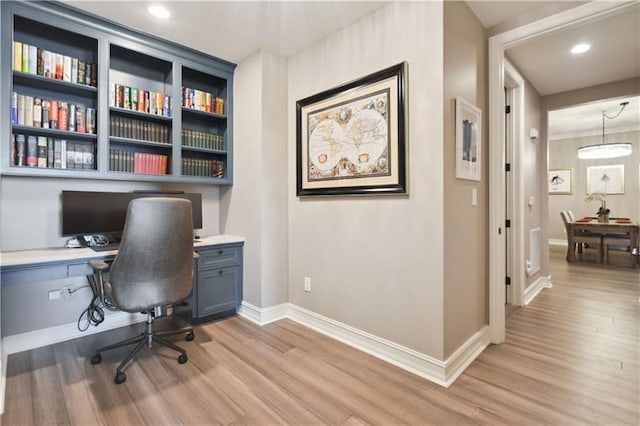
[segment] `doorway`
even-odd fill
[[[502,343],[505,338],[505,309],[504,286],[507,267],[505,255],[507,242],[505,229],[506,209],[506,181],[508,177],[514,182],[512,199],[515,204],[512,219],[515,226],[522,226],[523,219],[524,197],[521,180],[516,164],[518,160],[517,143],[514,147],[512,170],[508,176],[505,170],[506,154],[504,140],[505,140],[504,89],[506,81],[505,72],[508,65],[504,55],[505,50],[537,36],[584,21],[600,17],[633,5],[633,3],[592,2],[494,36],[489,39],[489,138],[489,247],[490,251],[489,274],[489,328],[492,343]],[[520,276],[516,270],[524,268],[523,247],[524,239],[518,229],[512,226],[513,240],[514,276]],[[514,299],[521,297],[523,282],[517,283],[512,280]],[[540,200],[543,211],[547,208],[547,200]]]

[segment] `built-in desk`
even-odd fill
[[[239,308],[242,300],[242,251],[244,238],[225,235],[205,237],[194,243],[194,249],[199,255],[194,264],[194,288],[190,301],[193,319],[200,320],[233,313]],[[60,279],[86,276],[93,272],[87,261],[93,259],[107,259],[115,257],[118,251],[96,252],[88,248],[55,248],[49,249],[17,251],[1,253],[0,263],[1,283],[3,287]]]

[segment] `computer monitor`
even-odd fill
[[[169,197],[189,199],[192,203],[193,219],[193,229],[202,229],[202,210],[201,193],[151,192],[146,191],[125,193],[111,192],[69,191],[62,191],[62,236],[76,236],[102,234],[118,234],[123,231],[129,202],[135,198],[150,197]]]

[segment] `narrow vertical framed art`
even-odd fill
[[[481,180],[482,142],[482,114],[481,110],[467,101],[457,96],[455,108],[455,148],[456,152],[455,159],[455,178],[479,181]]]
[[[296,101],[296,112],[297,196],[326,195],[352,195],[407,194],[406,172],[407,154],[406,129],[406,61],[351,82]]]

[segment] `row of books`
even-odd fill
[[[111,149],[109,160],[110,165],[109,170],[117,172],[124,172],[142,174],[166,175],[168,167],[168,156],[164,155],[147,153],[118,149]]]
[[[19,125],[36,127],[41,128],[49,128],[80,133],[88,133],[95,134],[96,130],[96,110],[86,106],[58,100],[51,100],[19,94],[12,91],[11,106],[11,121],[12,125]]]
[[[182,145],[185,146],[192,147],[215,150],[223,150],[223,137],[222,135],[199,131],[188,129],[182,129]]]
[[[95,170],[94,144],[74,142],[56,138],[19,134],[11,134],[10,165],[20,167],[30,167],[64,169],[78,169]]]
[[[183,97],[182,102],[183,107],[194,109],[201,111],[210,112],[222,115],[224,114],[224,99],[216,96],[211,93],[202,91],[195,89],[183,87],[182,90]]]
[[[88,62],[72,57],[53,52],[22,42],[14,41],[13,48],[13,70],[78,84],[88,85],[97,87],[97,64]]]
[[[170,128],[167,124],[153,122],[114,115],[110,117],[110,136],[149,141],[171,144]]]
[[[225,165],[224,161],[182,157],[182,174],[185,176],[207,177],[224,178],[225,172]]]
[[[109,83],[109,106],[140,112],[168,117],[171,117],[171,97],[160,92],[150,91],[128,86],[114,83]]]

